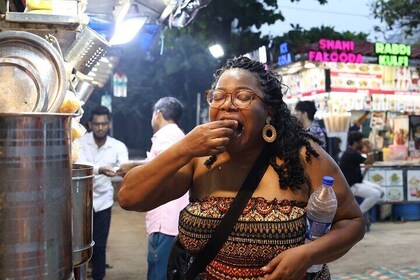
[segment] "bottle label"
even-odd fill
[[[306,239],[311,240],[315,240],[329,232],[331,227],[331,223],[324,223],[315,221],[307,217],[306,220],[307,222]]]

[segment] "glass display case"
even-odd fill
[[[365,178],[367,180],[385,187],[385,194],[380,202],[385,203],[403,203],[408,202],[412,203],[415,202],[420,203],[420,163],[394,162],[377,162],[367,172]]]

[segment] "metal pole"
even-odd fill
[[[196,119],[196,125],[199,125],[200,123],[200,119],[201,103],[201,94],[199,93],[197,93],[197,104]]]

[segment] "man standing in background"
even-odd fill
[[[167,268],[170,250],[174,239],[178,232],[178,226],[179,214],[182,209],[186,207],[189,201],[189,194],[187,193],[181,197],[147,212],[146,215],[146,228],[148,236],[148,265],[147,280],[167,280]],[[178,125],[180,119],[182,115],[183,107],[179,100],[173,97],[163,97],[154,105],[151,123],[154,132],[151,149],[147,154],[147,158],[143,161],[131,162],[122,165],[117,174],[125,175],[132,168],[143,164],[152,159],[185,136],[185,135]]]
[[[317,110],[314,101],[299,101],[295,107],[295,115],[299,122],[301,122],[304,128],[311,134],[316,137],[323,142],[322,147],[326,151],[326,139],[325,135],[323,131],[316,121],[314,121],[314,116]]]
[[[91,131],[80,138],[79,157],[77,161],[78,164],[85,164],[93,166],[93,172],[95,175],[93,182],[93,240],[95,243],[93,249],[93,254],[91,259],[92,271],[91,277],[95,280],[101,280],[105,278],[106,258],[106,249],[111,219],[111,211],[114,200],[114,189],[110,177],[116,176],[115,168],[124,162],[128,162],[128,150],[124,143],[109,136],[108,134],[112,126],[110,110],[103,106],[99,106],[92,110],[88,125]]]

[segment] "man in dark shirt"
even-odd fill
[[[374,206],[383,195],[385,190],[381,186],[363,179],[363,175],[360,166],[363,162],[365,165],[365,172],[369,168],[374,161],[373,153],[371,151],[370,147],[367,147],[367,155],[358,152],[363,149],[363,134],[357,131],[349,132],[348,139],[348,147],[341,157],[339,163],[339,165],[354,195],[365,199],[363,201],[360,205],[362,212],[365,213]]]

